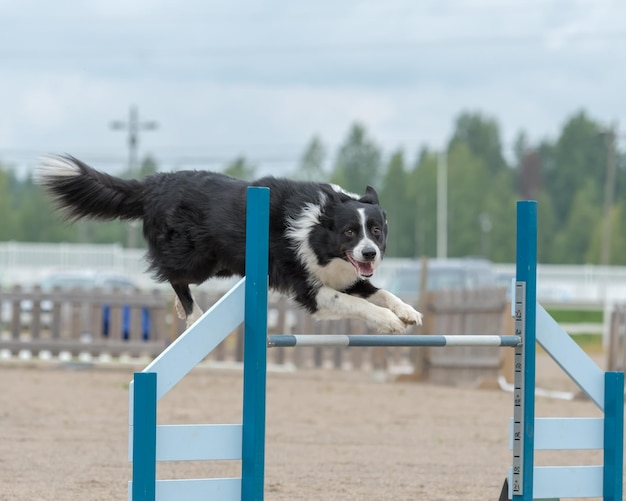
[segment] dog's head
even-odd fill
[[[340,196],[338,202],[330,204],[324,209],[323,224],[329,230],[331,243],[327,251],[335,258],[339,258],[351,264],[354,268],[359,279],[366,279],[372,276],[376,268],[380,263],[385,252],[387,233],[387,226],[386,215],[379,204],[378,196],[374,188],[368,186],[364,195],[360,196],[347,193],[337,187],[333,187]]]
[[[286,234],[300,261],[311,275],[311,279],[337,290],[343,290],[359,280],[366,280],[373,275],[385,252],[387,233],[386,215],[379,204],[377,192],[369,186],[363,196],[347,192],[335,185],[323,184],[314,186],[322,193],[318,193],[320,203],[306,203],[295,216],[288,217]]]

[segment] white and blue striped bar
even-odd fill
[[[269,335],[268,340],[268,347],[292,347],[296,346],[339,347],[357,346],[364,347],[409,347],[422,346],[427,347],[454,346],[498,346],[515,347],[521,343],[521,338],[517,336],[479,335]]]

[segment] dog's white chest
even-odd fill
[[[337,290],[343,290],[354,284],[359,278],[353,265],[344,260],[339,258],[334,258],[327,265],[323,266],[316,265],[312,271],[318,280],[324,285]]]

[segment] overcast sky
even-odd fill
[[[126,161],[126,134],[110,129],[110,121],[127,119],[130,105],[137,105],[141,120],[157,120],[159,129],[140,134],[140,155],[153,154],[163,168],[217,168],[241,154],[265,171],[284,174],[293,169],[310,139],[317,134],[328,148],[330,159],[354,122],[361,122],[387,155],[402,147],[411,163],[423,145],[439,149],[450,137],[455,117],[463,110],[477,110],[498,119],[507,147],[522,129],[534,140],[556,137],[566,118],[582,108],[599,121],[626,123],[626,2],[603,0],[354,1],[322,0],[303,2],[280,0],[249,2],[238,1],[92,0],[88,1],[0,0],[0,162],[24,169],[33,166],[41,153],[69,152],[110,171]]]

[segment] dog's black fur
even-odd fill
[[[191,323],[201,314],[194,302],[188,285],[201,283],[212,277],[243,276],[245,263],[245,223],[246,189],[249,185],[270,187],[269,286],[290,296],[310,312],[322,318],[356,317],[364,319],[380,331],[401,332],[407,324],[421,323],[421,314],[388,292],[376,288],[369,280],[384,253],[387,233],[386,215],[379,205],[375,189],[368,187],[364,196],[353,195],[334,185],[268,177],[249,183],[222,174],[203,171],[185,171],[155,174],[140,180],[125,180],[100,172],[71,156],[56,156],[45,159],[35,177],[55,198],[58,205],[71,221],[79,218],[141,220],[148,249],[150,268],[157,279],[171,284],[180,302],[179,313]]]

